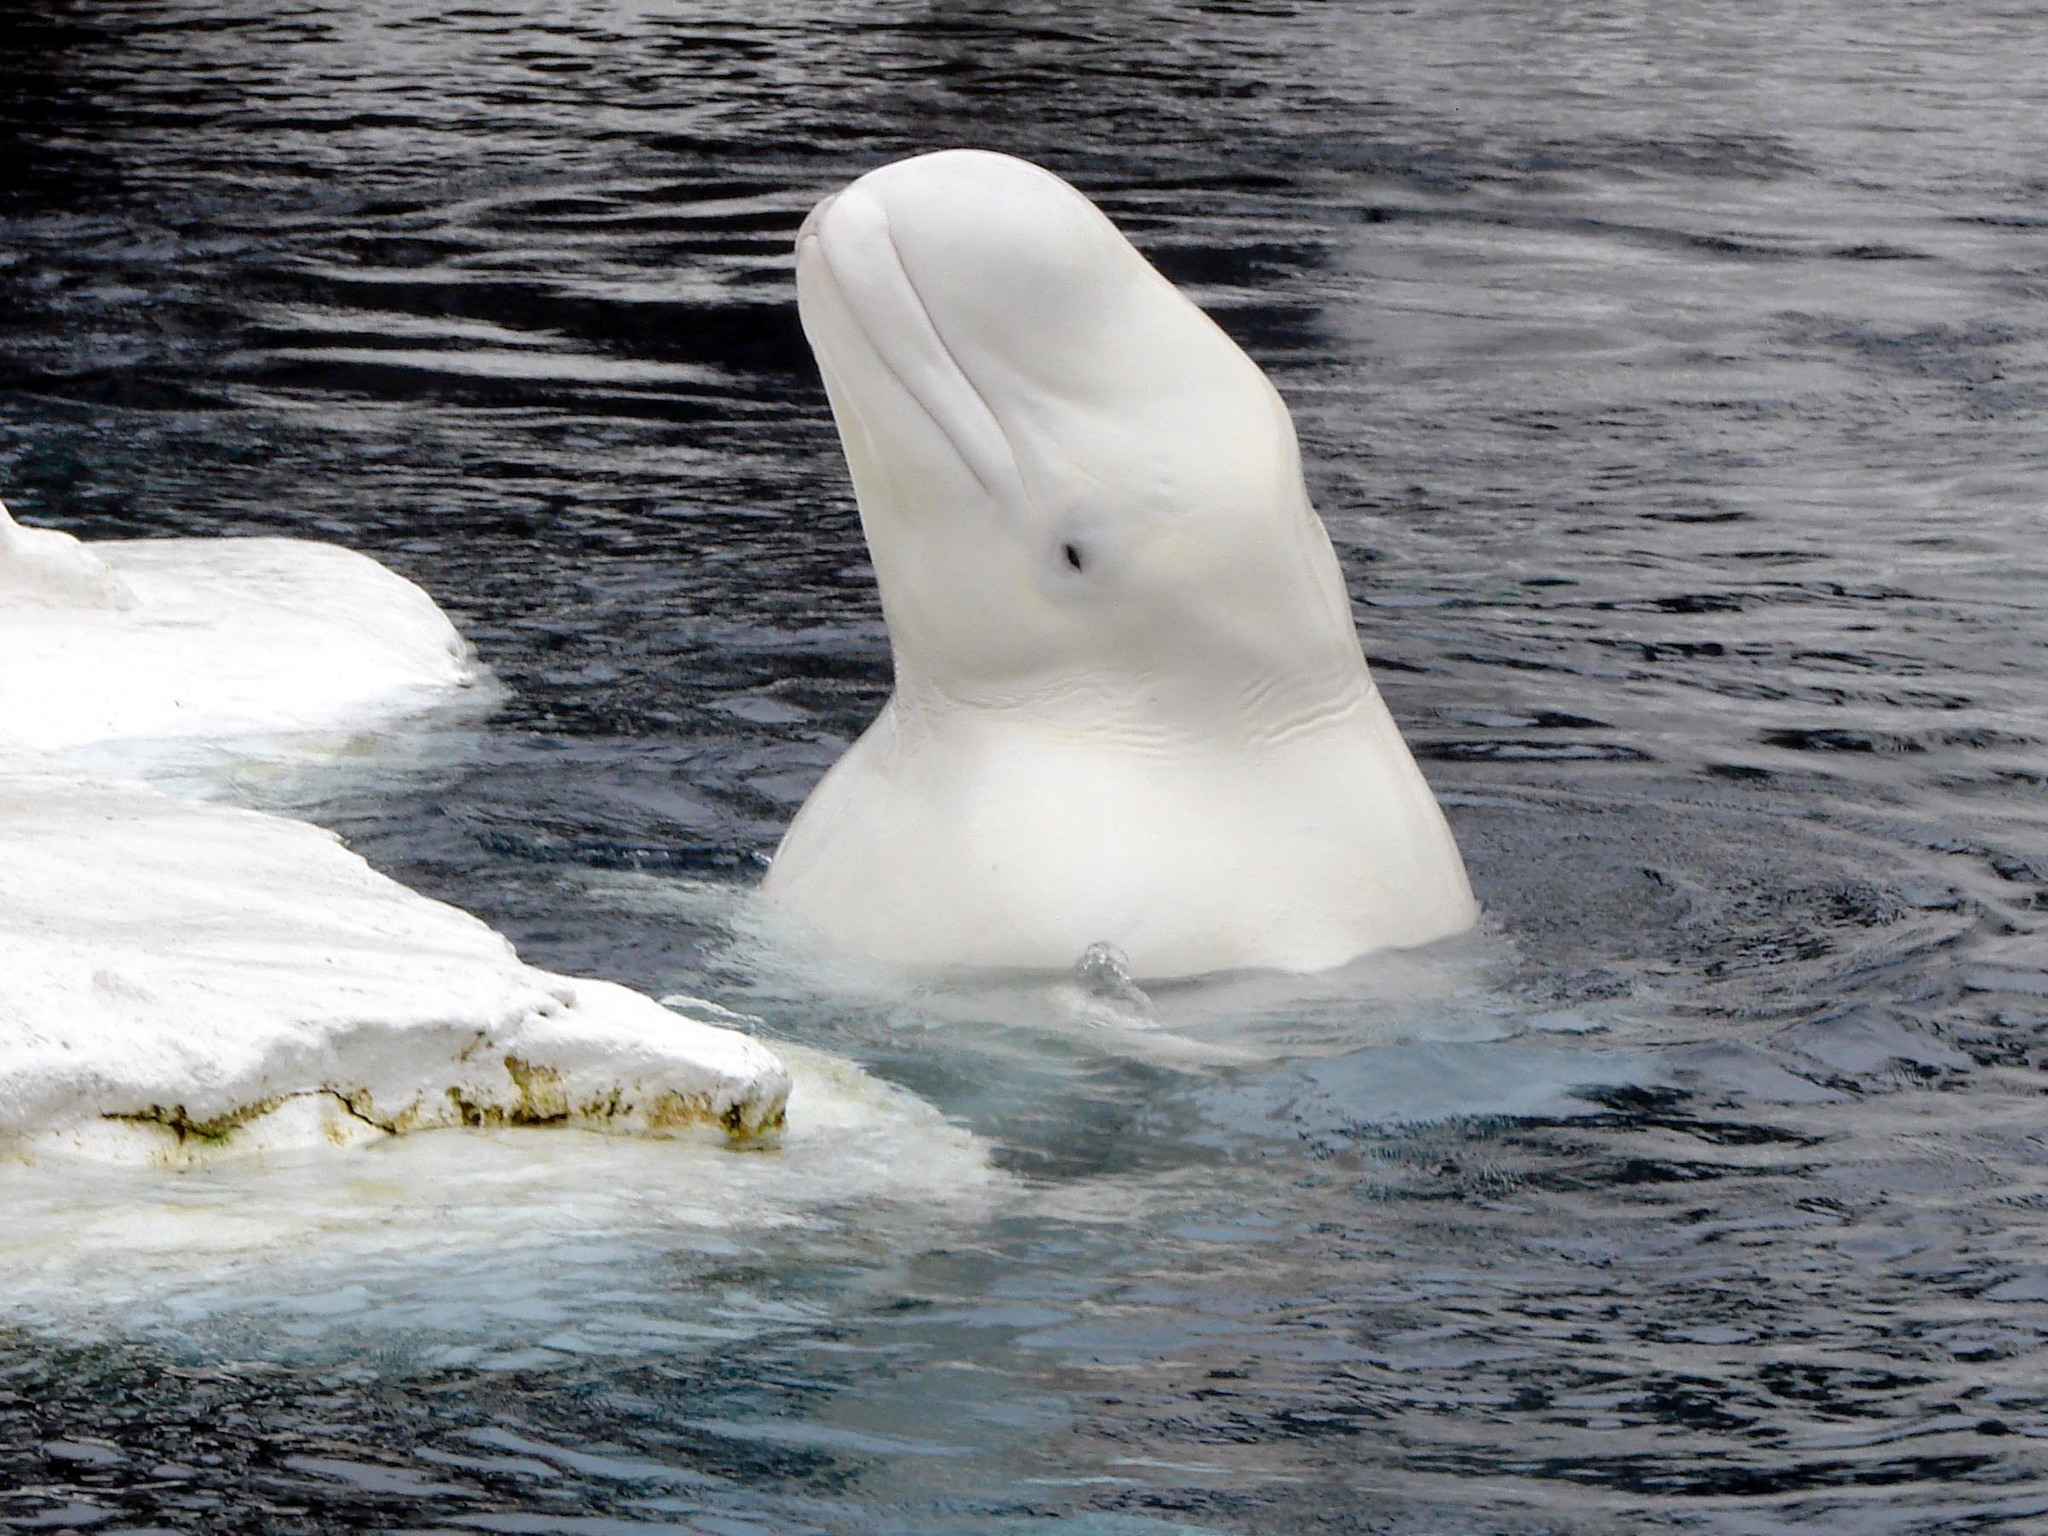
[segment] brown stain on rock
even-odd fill
[[[506,1054],[503,1063],[517,1090],[517,1099],[506,1113],[506,1123],[529,1125],[556,1123],[570,1119],[570,1107],[561,1072],[553,1068],[528,1062],[517,1056]]]
[[[598,1131],[642,1130],[657,1135],[716,1128],[738,1145],[770,1145],[786,1127],[786,1101],[669,1090],[637,1103],[622,1085],[578,1103],[572,1103],[562,1071],[509,1053],[501,1060],[513,1090],[506,1100],[451,1085],[438,1096],[421,1094],[395,1115],[379,1116],[369,1090],[321,1088],[308,1093],[271,1096],[215,1117],[196,1120],[183,1105],[153,1105],[139,1111],[106,1114],[101,1118],[158,1127],[169,1133],[179,1149],[197,1152],[226,1148],[236,1134],[293,1099],[324,1094],[347,1115],[380,1132],[399,1134],[457,1124],[471,1128],[573,1126]],[[329,1139],[344,1145],[349,1137],[330,1127]]]
[[[217,1145],[224,1144],[237,1130],[277,1108],[293,1095],[272,1097],[207,1120],[194,1120],[183,1105],[168,1106],[152,1105],[141,1111],[104,1114],[101,1118],[141,1125],[154,1125],[169,1131],[181,1146],[188,1140]]]

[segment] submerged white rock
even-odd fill
[[[542,1123],[657,1132],[702,1125],[744,1139],[780,1127],[790,1080],[780,1060],[746,1035],[684,1017],[617,984],[550,975],[521,963],[508,942],[479,920],[382,877],[325,830],[261,813],[177,800],[139,784],[87,776],[0,741],[0,1141],[17,1151],[60,1150],[123,1161],[187,1162],[217,1151],[354,1141],[441,1125]]]
[[[454,699],[488,680],[465,642],[426,592],[365,556],[333,545],[282,538],[176,539],[82,543],[65,533],[22,527],[0,506],[0,726],[32,747],[55,751],[133,740],[186,741],[350,729],[394,720]]]

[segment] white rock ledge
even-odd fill
[[[485,923],[382,877],[322,829],[260,813],[174,799],[136,783],[83,776],[0,740],[0,1143],[17,1153],[62,1152],[127,1162],[185,1163],[223,1153],[356,1141],[445,1125],[555,1124],[658,1134],[703,1127],[744,1141],[779,1130],[791,1081],[783,1063],[748,1036],[688,1018],[616,984],[555,976],[530,967]]]
[[[403,719],[489,685],[489,676],[426,592],[363,555],[334,545],[277,538],[81,542],[58,531],[22,527],[0,508],[0,727],[31,746],[52,752],[116,741],[214,739],[353,729]]]

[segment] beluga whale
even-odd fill
[[[1325,970],[1381,948],[1417,946],[1468,928],[1479,912],[1449,827],[1369,675],[1333,546],[1307,495],[1289,410],[1255,363],[1138,252],[1087,197],[1039,166],[992,152],[950,149],[882,166],[816,206],[797,236],[798,304],[845,450],[890,638],[895,688],[881,714],[813,789],[775,853],[762,890],[840,949],[906,967],[972,971],[1065,970],[1107,945],[1143,981],[1242,969]]]

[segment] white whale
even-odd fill
[[[1288,410],[1254,363],[1133,249],[1090,201],[1043,169],[994,153],[949,150],[882,167],[818,206],[797,238],[799,304],[849,461],[892,645],[895,689],[881,715],[817,786],[783,839],[763,889],[842,948],[915,967],[1068,968],[1098,942],[1121,948],[1138,978],[1170,978],[1234,968],[1325,969],[1380,947],[1419,945],[1469,927],[1478,911],[1451,833],[1367,672],[1333,549],[1307,497]]]
[[[215,741],[356,729],[386,723],[489,688],[487,675],[433,599],[415,585],[355,551],[312,541],[272,538],[81,542],[59,531],[22,527],[0,505],[0,732],[43,751],[69,751],[111,743]]]

